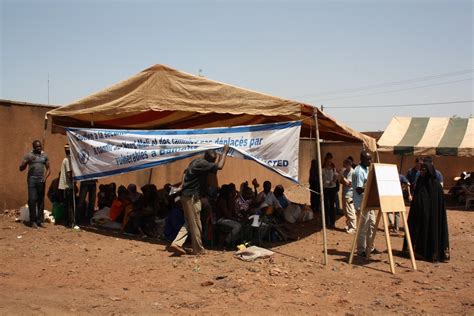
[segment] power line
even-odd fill
[[[403,80],[387,82],[383,83],[370,85],[351,88],[342,89],[318,92],[312,94],[302,95],[292,97],[292,99],[309,97],[321,95],[334,94],[341,94],[363,90],[375,89],[389,86],[406,84],[420,81],[424,81],[438,79],[440,78],[454,76],[472,73],[474,69],[467,69],[459,71],[440,74],[415,78]]]
[[[461,101],[450,101],[444,102],[424,103],[408,104],[388,105],[365,106],[334,106],[327,107],[326,105],[326,108],[333,109],[345,109],[366,108],[378,108],[399,107],[405,107],[422,106],[437,105],[452,104],[469,103],[473,103],[474,101],[474,100],[465,100]]]
[[[442,85],[460,82],[473,80],[473,78],[466,78],[468,79],[463,79],[433,84],[415,87],[403,88],[399,89],[382,91],[378,92],[362,94],[350,96],[325,99],[307,99],[317,102],[323,102],[333,100],[347,99],[360,97],[365,96],[375,95],[389,93],[397,92],[401,91],[418,89],[423,88]]]

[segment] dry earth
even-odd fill
[[[203,257],[182,256],[178,257],[171,256],[163,242],[136,238],[126,238],[122,234],[85,229],[77,231],[49,224],[43,229],[34,230],[14,221],[12,216],[0,215],[0,314],[99,314],[103,315],[138,314],[338,314],[353,315],[408,314],[474,314],[474,263],[473,212],[451,209],[448,211],[452,260],[448,263],[434,264],[417,260],[418,271],[412,271],[409,259],[400,256],[402,237],[392,236],[395,251],[396,275],[390,274],[387,253],[372,256],[369,262],[357,257],[353,265],[347,265],[347,259],[352,238],[341,230],[328,230],[329,265],[322,265],[322,235],[316,220],[295,226],[294,230],[300,239],[291,243],[269,245],[276,253],[272,258],[246,262],[234,258],[232,252],[213,250]],[[307,193],[294,190],[287,193],[293,200],[305,202]],[[378,249],[386,250],[385,242],[380,230],[375,244]],[[342,228],[345,220],[341,217],[335,226]]]

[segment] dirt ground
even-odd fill
[[[353,265],[348,265],[347,260],[353,235],[343,233],[344,218],[339,218],[335,230],[328,230],[329,265],[323,266],[322,233],[316,220],[293,226],[299,240],[291,242],[265,245],[277,252],[270,258],[248,263],[235,258],[231,251],[210,250],[207,255],[200,257],[187,256],[175,257],[166,251],[166,243],[161,241],[126,237],[119,233],[83,229],[77,231],[49,224],[44,228],[34,230],[14,221],[13,217],[6,214],[0,216],[0,314],[106,314],[110,315],[131,314],[332,314],[359,315],[402,314],[457,314],[474,315],[474,291],[472,287],[474,279],[474,212],[457,209],[449,209],[448,216],[452,260],[448,263],[434,264],[417,260],[418,271],[412,271],[409,259],[401,256],[402,237],[392,236],[397,273],[393,276],[389,271],[387,252],[371,256],[369,261],[356,257]],[[296,189],[286,193],[294,201],[307,202],[307,193]],[[376,241],[377,250],[386,250],[385,240],[380,229]]]

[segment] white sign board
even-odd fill
[[[402,192],[401,187],[400,180],[397,167],[396,165],[381,165],[379,164],[374,168],[377,181],[377,185],[379,196],[402,196]]]

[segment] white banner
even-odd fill
[[[119,130],[68,128],[67,133],[71,149],[72,167],[75,181],[80,181],[88,179],[95,179],[153,167],[199,154],[209,149],[222,149],[226,143],[231,147],[227,156],[253,160],[293,181],[298,183],[298,159],[301,122],[293,122],[222,128],[169,130]]]

